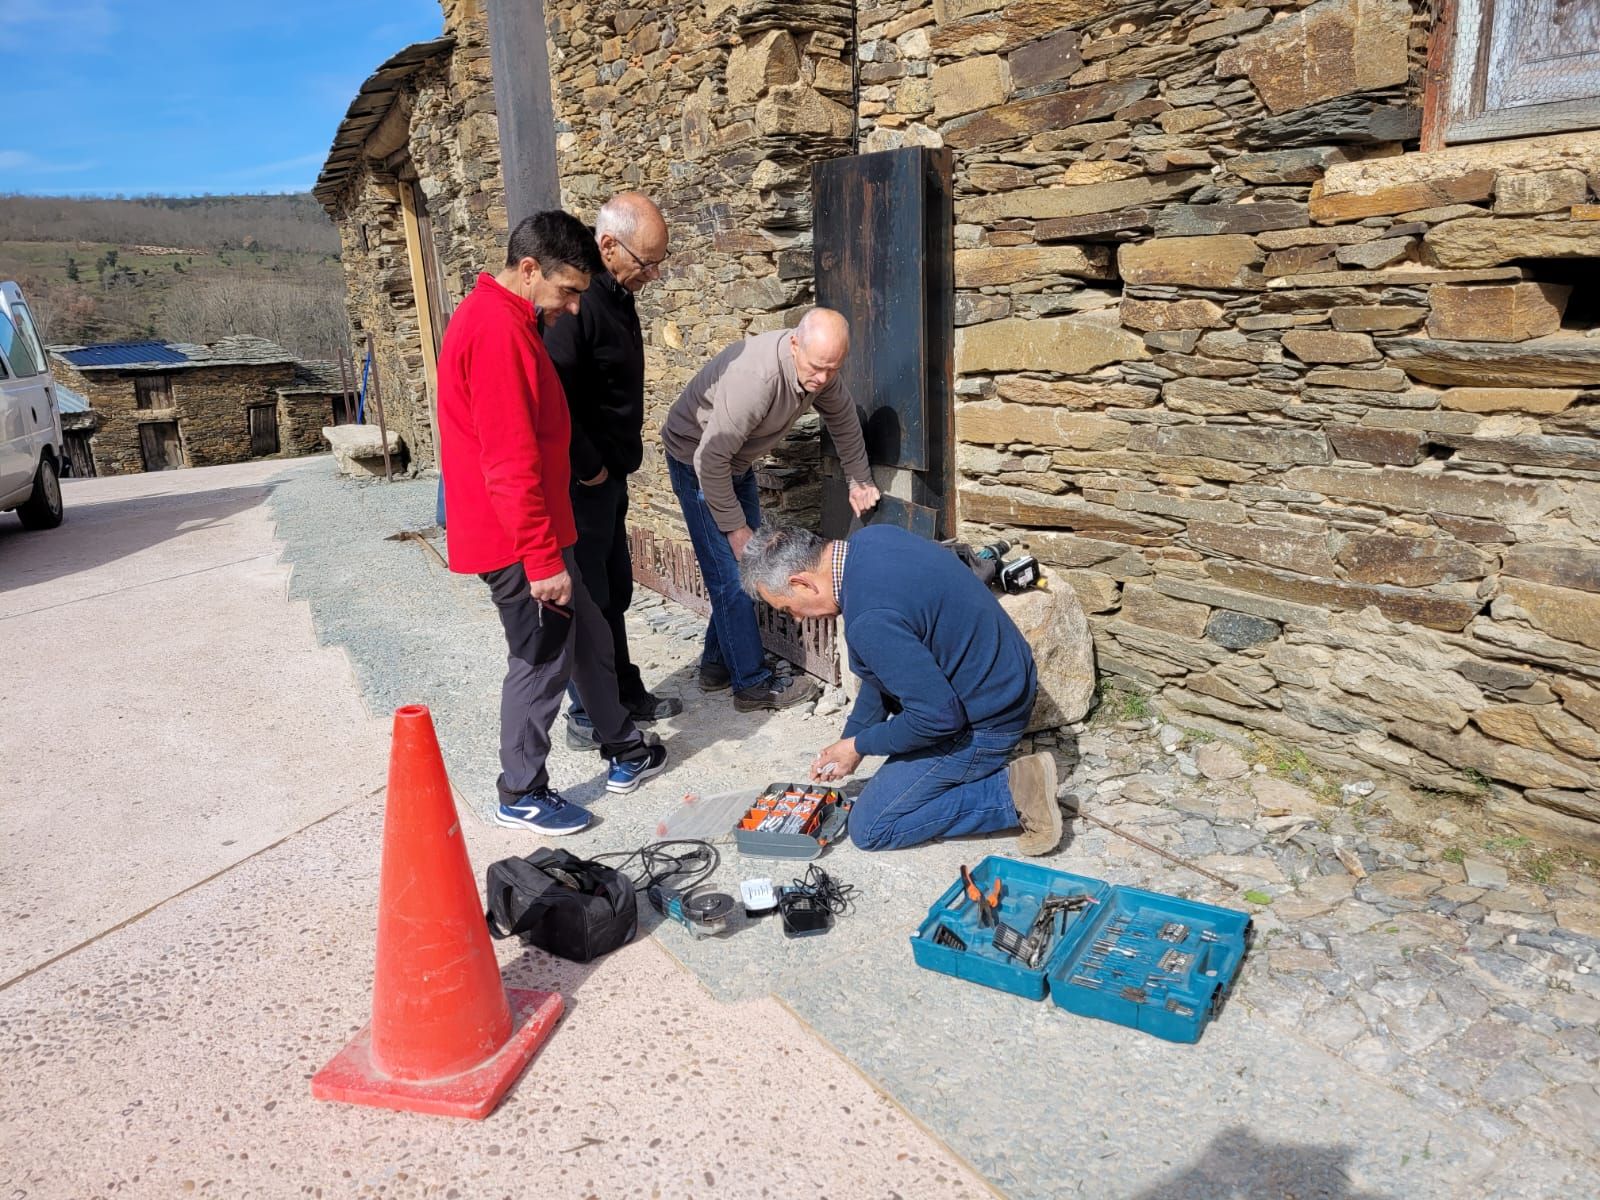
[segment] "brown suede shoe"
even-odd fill
[[[1039,752],[1015,760],[1007,767],[1007,780],[1023,831],[1017,839],[1017,853],[1026,856],[1040,856],[1055,850],[1062,834],[1062,819],[1056,796],[1057,778],[1054,758],[1049,752]]]

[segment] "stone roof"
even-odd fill
[[[48,347],[48,352],[80,372],[145,370],[167,372],[203,367],[274,365],[297,362],[293,354],[267,339],[249,335],[230,335],[208,345],[164,342],[115,343],[92,345],[61,345]]]
[[[362,147],[367,138],[388,113],[407,79],[456,44],[453,36],[444,37],[408,46],[384,62],[362,85],[336,131],[330,151],[312,193],[331,215],[335,215],[337,198],[354,169],[361,161]]]
[[[344,382],[337,362],[330,360],[311,360],[297,363],[295,383],[273,389],[280,395],[303,394],[343,394]]]

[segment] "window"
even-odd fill
[[[1442,0],[1430,53],[1422,148],[1433,149],[1445,144],[1532,136],[1568,130],[1600,127],[1600,7],[1591,0]]]
[[[19,331],[31,350],[36,371],[42,372],[48,368],[48,361],[41,341],[37,334],[31,314],[26,304],[19,303],[13,306],[12,314]]]
[[[31,377],[39,372],[40,368],[34,363],[33,354],[27,336],[16,328],[4,314],[0,312],[0,352],[9,362],[12,373],[19,378]]]
[[[136,378],[134,383],[136,407],[141,410],[171,408],[173,403],[171,389],[171,377],[167,375],[153,375]]]

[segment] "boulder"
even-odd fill
[[[346,424],[322,428],[322,436],[330,444],[340,474],[356,476],[382,476],[384,472],[384,444],[377,425]],[[397,430],[389,429],[387,433],[388,447],[393,465],[398,469],[403,445]]]
[[[1038,677],[1038,697],[1026,730],[1030,732],[1056,728],[1080,720],[1087,714],[1093,698],[1096,678],[1093,642],[1085,613],[1072,587],[1053,574],[1046,575],[1048,587],[1000,597],[1000,603],[1027,640],[1034,653]]]

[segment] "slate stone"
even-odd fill
[[[1424,455],[1426,440],[1422,434],[1414,431],[1377,429],[1371,427],[1329,423],[1324,429],[1336,457],[1377,464],[1410,466],[1420,462]]]
[[[1397,184],[1367,192],[1350,192],[1326,193],[1321,184],[1313,185],[1309,206],[1313,221],[1329,223],[1357,221],[1367,217],[1403,213],[1432,206],[1488,199],[1493,194],[1495,174],[1492,170],[1483,169],[1463,173],[1459,177]],[[1440,265],[1494,265],[1447,262],[1440,258]]]
[[[1237,650],[1275,640],[1281,634],[1281,627],[1275,622],[1262,618],[1224,610],[1216,610],[1212,615],[1206,627],[1206,637],[1227,648]]]
[[[1206,563],[1207,573],[1219,582],[1304,604],[1358,611],[1372,604],[1393,621],[1410,622],[1458,633],[1480,612],[1479,602],[1393,588],[1298,576],[1245,565],[1218,561]]]
[[[1254,154],[1242,154],[1228,161],[1226,170],[1252,183],[1265,185],[1312,183],[1321,179],[1327,166],[1332,163],[1346,161],[1346,156],[1340,151],[1326,147],[1319,147]]]
[[[1333,144],[1362,145],[1414,141],[1421,135],[1421,108],[1408,105],[1395,105],[1364,97],[1343,97],[1278,115],[1266,115],[1242,122],[1239,127],[1240,143],[1252,149],[1285,149]]]
[[[1080,34],[1076,30],[1064,29],[1052,35],[1018,48],[1007,57],[1013,87],[1019,91],[1069,76],[1084,64],[1079,51]]]
[[[1162,209],[1156,217],[1154,228],[1156,237],[1187,237],[1217,234],[1243,234],[1279,229],[1301,228],[1308,223],[1307,207],[1303,204],[1285,201],[1267,201],[1249,204],[1194,204],[1170,205]]]
[[[1097,85],[992,107],[948,122],[941,129],[945,143],[959,150],[969,150],[979,146],[1029,135],[1036,130],[1065,128],[1111,115],[1118,109],[1148,94],[1154,87],[1154,81],[1135,79]]]
[[[1107,213],[1093,213],[1077,216],[1051,218],[1039,221],[1035,226],[1034,233],[1036,240],[1042,243],[1064,240],[1117,240],[1114,235],[1126,231],[1142,231],[1151,228],[1154,217],[1154,209],[1136,208]]]
[[[1277,113],[1301,109],[1326,99],[1405,83],[1408,71],[1407,43],[1410,9],[1402,0],[1326,0],[1273,23],[1218,56],[1214,68],[1219,79],[1246,74],[1270,110]]]

